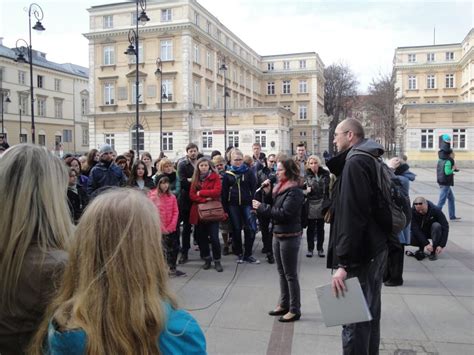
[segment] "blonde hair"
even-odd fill
[[[177,303],[168,283],[168,270],[164,258],[161,243],[161,229],[158,215],[152,202],[140,192],[130,189],[114,189],[97,197],[87,208],[78,225],[70,252],[70,258],[65,270],[62,284],[55,299],[49,308],[43,321],[31,345],[30,352],[36,354],[41,354],[43,350],[42,344],[47,334],[48,324],[53,317],[61,329],[82,329],[87,335],[86,354],[159,354],[158,338],[165,326],[165,301],[176,309]]]
[[[315,160],[321,168],[322,166],[322,162],[320,158],[316,155],[312,155],[308,157],[306,162],[305,167],[306,170],[310,170],[310,168],[309,164],[311,160]]]
[[[67,203],[67,192],[69,177],[66,165],[46,150],[37,146],[26,144],[21,144],[12,147],[4,153],[0,161],[0,195],[2,199],[0,206],[0,278],[0,307],[9,310],[16,297],[18,283],[25,256],[30,245],[35,242],[43,253],[53,249],[64,250],[73,230],[72,221]]]
[[[157,173],[157,174],[162,173],[163,173],[164,168],[168,165],[170,165],[173,169],[174,172],[174,167],[173,163],[170,159],[166,158],[162,158],[159,163],[159,167]]]

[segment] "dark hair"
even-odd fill
[[[159,177],[159,181],[157,178],[156,185],[156,186],[159,192],[162,193],[164,193],[163,192],[160,187],[160,184],[163,183],[170,183],[170,180],[168,176],[164,175],[160,175]],[[170,187],[168,187],[167,193],[170,193]]]
[[[122,155],[120,155],[116,157],[115,162],[117,165],[121,163],[119,162],[123,162],[125,163],[125,167],[123,168],[123,172],[127,178],[129,178],[131,174],[130,169],[129,169],[126,156]]]
[[[198,159],[196,165],[196,169],[195,167],[194,172],[192,178],[191,185],[195,185],[200,186],[200,182],[199,179],[200,175],[199,166],[202,162],[207,162],[209,165],[210,171],[213,172],[214,170],[214,166],[211,160],[205,157],[201,157],[203,158]]]
[[[95,166],[96,162],[95,161],[95,156],[99,151],[96,149],[92,149],[88,152],[87,157],[87,162],[86,160],[87,165],[87,168],[90,169]]]
[[[283,166],[285,170],[285,176],[286,176],[288,180],[299,181],[300,177],[300,168],[296,162],[291,158],[286,158],[279,161]]]
[[[195,149],[199,151],[199,150],[198,146],[194,143],[189,143],[186,147],[186,152],[187,152],[191,149]]]
[[[306,145],[304,143],[300,143],[296,146],[298,147],[302,147],[306,148]]]
[[[215,150],[213,151],[212,151],[211,155],[211,159],[215,156],[219,155],[223,155],[219,152],[221,151]]]
[[[79,166],[79,173],[83,172],[82,171],[82,165],[80,161],[75,157],[71,156],[68,157],[64,159],[65,164],[69,167],[71,167],[71,165],[72,161],[76,160]]]
[[[141,160],[137,160],[133,165],[131,170],[130,177],[128,181],[128,185],[130,186],[134,186],[136,185],[137,177],[138,177],[137,174],[138,167],[141,165],[143,165],[145,173],[144,174],[143,178],[144,180],[147,176],[147,169],[146,164]]]

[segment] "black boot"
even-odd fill
[[[178,262],[180,264],[186,264],[184,263],[188,262],[188,253],[186,252],[182,252],[181,256]]]
[[[210,269],[211,268],[211,264],[212,260],[210,257],[206,257],[208,258],[205,258],[205,264],[203,265],[203,269],[206,270]]]
[[[215,261],[214,264],[215,264],[215,268],[217,272],[223,272],[223,268],[220,261]]]
[[[274,264],[275,262],[275,261],[274,257],[272,253],[267,253],[266,258],[267,262],[270,264]]]

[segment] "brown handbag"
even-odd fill
[[[204,203],[197,204],[198,210],[199,222],[218,222],[225,221],[228,217],[224,210],[221,201],[212,200]]]

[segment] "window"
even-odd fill
[[[450,61],[454,60],[454,52],[446,52],[445,55],[446,61]]]
[[[163,132],[162,135],[163,136],[162,138],[163,150],[166,151],[173,151],[173,133],[171,132]]]
[[[25,85],[26,79],[25,81],[26,76],[26,72],[24,71],[18,71],[18,83],[22,85]]]
[[[300,131],[299,134],[300,137],[306,137],[307,133],[306,131]]]
[[[267,94],[270,95],[275,95],[275,83],[273,82],[268,82],[267,85]]]
[[[104,134],[104,142],[112,147],[112,149],[115,149],[115,134],[111,133],[107,134],[108,133]],[[134,148],[136,148],[136,146],[131,147]]]
[[[283,85],[282,90],[283,88],[283,94],[290,94],[291,92],[290,82],[289,80],[285,80],[284,82],[283,80]]]
[[[144,151],[144,130],[142,126],[140,125],[138,125],[138,133],[139,137],[138,141],[139,145],[139,150]],[[137,146],[136,131],[136,125],[133,125],[131,129],[131,145],[132,149],[136,150]]]
[[[137,99],[136,94],[136,84],[134,81],[131,85],[131,100],[132,104],[136,104]],[[139,104],[144,102],[143,97],[143,81],[140,81],[138,87],[138,102]]]
[[[46,98],[40,97],[38,97],[37,100],[37,115],[40,116],[46,116]]]
[[[435,84],[435,75],[434,75],[430,74],[432,75],[427,75],[427,89],[435,89],[436,85]]]
[[[436,100],[427,100],[426,103],[429,104],[435,104],[436,102]]]
[[[55,110],[55,118],[62,118],[63,116],[63,100],[61,99],[56,99],[54,100]]]
[[[44,77],[40,75],[37,75],[37,87],[39,88],[43,88],[44,82]]]
[[[434,149],[434,136],[433,129],[422,129],[421,132],[421,149]]]
[[[54,90],[57,91],[61,91],[61,80],[59,79],[54,79]]]
[[[239,131],[228,131],[228,137],[227,142],[228,140],[228,146],[231,146],[237,148],[239,147]]]
[[[210,109],[212,104],[212,88],[211,86],[207,86],[206,93],[207,101],[206,99],[207,103],[207,108]]]
[[[285,70],[289,70],[290,68],[290,62],[288,61],[284,61],[283,64],[283,69]]]
[[[413,90],[417,89],[417,83],[416,76],[412,75],[409,75],[408,78],[408,88],[409,90]]]
[[[108,28],[112,28],[113,26],[113,16],[111,15],[105,15],[107,16],[103,16],[103,27],[104,29]]]
[[[173,81],[168,79],[162,81],[163,101],[164,102],[169,102],[173,101]]]
[[[200,49],[199,44],[195,43],[194,46],[194,58],[193,56],[194,62],[199,64],[200,62]]]
[[[450,104],[455,103],[455,100],[446,100],[445,103]]]
[[[194,15],[194,20],[195,26],[196,24],[199,28],[199,13],[195,12]]]
[[[106,65],[111,65],[115,64],[114,46],[105,46],[103,49],[103,64]]]
[[[267,139],[266,134],[266,130],[256,130],[255,133],[255,142],[260,144],[262,148],[266,148],[268,146],[266,145]]]
[[[38,141],[40,146],[46,146],[46,136],[43,134],[39,134],[38,137]]]
[[[115,103],[115,87],[113,83],[105,83],[104,86],[104,105],[114,105]]]
[[[454,88],[454,74],[446,74],[445,79],[446,88]]]
[[[82,99],[81,97],[81,112],[82,116],[84,116],[88,114],[88,107],[89,109],[88,99],[87,97],[83,97]]]
[[[87,146],[89,145],[89,129],[84,127],[82,129],[82,145]]]
[[[173,60],[173,45],[172,40],[161,40],[160,44],[161,50],[161,59],[162,61]]]
[[[20,133],[20,143],[27,143],[27,134],[24,134]]]
[[[427,53],[427,62],[434,62],[435,60],[435,53]]]
[[[213,148],[212,147],[212,132],[210,131],[203,131],[202,134],[202,145],[203,149]]]
[[[416,62],[416,54],[408,54],[408,62],[411,63]]]
[[[455,149],[466,149],[466,129],[453,129],[453,135],[452,148]]]
[[[267,62],[267,70],[269,71],[273,71],[274,69],[274,64],[273,62],[269,62],[268,64]]]
[[[299,83],[299,93],[307,93],[307,81],[305,80],[300,80]]]
[[[291,105],[283,105],[282,107],[287,110],[290,111],[291,111]]]
[[[139,62],[139,63],[143,63],[144,61],[143,42],[139,42],[138,58]],[[134,55],[128,55],[129,63],[136,63],[136,56]]]
[[[161,22],[167,22],[172,21],[172,9],[162,9],[161,12]]]
[[[206,67],[211,70],[212,70],[213,66],[213,64],[212,55],[210,51],[207,51],[206,54]]]
[[[66,129],[64,130],[63,131],[63,142],[68,143],[72,142],[72,130]]]
[[[300,60],[299,63],[299,68],[302,69],[306,69],[306,60]]]
[[[28,103],[29,105],[28,95],[20,94],[19,97],[19,107],[21,111],[21,114],[28,115]]]
[[[199,80],[195,80],[194,83],[194,101],[192,102],[199,104],[200,102],[200,82]]]
[[[298,115],[299,119],[303,119],[306,120],[307,118],[307,106],[305,105],[301,105],[299,106]]]

